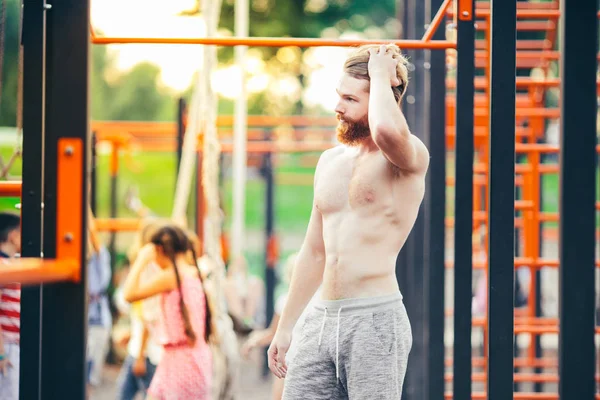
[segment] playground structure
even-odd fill
[[[421,284],[425,294],[403,287],[415,334],[414,370],[409,370],[407,385],[413,388],[421,367],[427,398],[416,392],[406,398],[543,399],[593,398],[595,391],[594,338],[594,266],[594,242],[598,204],[594,182],[598,147],[595,134],[596,91],[569,87],[575,81],[596,79],[590,65],[589,33],[597,27],[583,11],[557,2],[512,4],[446,0],[434,2],[439,8],[422,40],[398,41],[404,49],[431,49],[430,130],[421,132],[432,156],[425,211],[412,234],[398,266],[401,285]],[[96,37],[89,29],[87,3],[74,0],[54,5],[47,18],[41,3],[31,0],[25,8],[28,33],[25,44],[25,108],[23,182],[1,182],[0,193],[4,196],[22,195],[24,257],[0,272],[0,282],[19,280],[30,284],[68,281],[52,285],[32,286],[23,292],[22,375],[29,383],[22,387],[22,398],[83,398],[85,273],[83,261],[88,154],[90,142],[86,104],[88,33],[92,43],[172,43],[161,39]],[[331,146],[335,118],[249,116],[247,125],[249,165],[273,165],[281,152],[319,152]],[[93,122],[91,128],[99,142],[110,142],[114,156],[110,175],[117,177],[119,152],[134,144],[144,151],[176,151],[178,125],[172,124]],[[284,46],[346,46],[367,43],[312,39],[206,38],[176,40],[190,44]],[[543,317],[540,306],[540,268],[559,268],[561,280],[561,318]],[[471,317],[472,269],[486,269],[490,280],[488,315],[482,318]],[[545,212],[544,175],[560,173],[574,178],[560,181],[560,212]],[[513,306],[513,267],[529,268],[531,277],[526,307],[515,310]],[[484,225],[491,234],[486,241],[488,262],[473,262],[472,234]],[[454,315],[454,348],[450,357],[444,357],[444,313]],[[548,121],[563,118],[561,145],[543,143]],[[223,152],[232,151],[230,116],[220,116],[217,121]],[[136,220],[109,219],[97,221],[98,228],[113,231],[136,229]],[[454,309],[444,306],[444,270],[454,268]],[[561,80],[531,76],[532,67],[547,72],[550,61],[562,60]],[[471,329],[483,329],[486,346],[482,357],[472,357]],[[560,333],[560,348],[552,356],[543,353],[540,336]],[[562,261],[542,257],[543,246],[552,238],[558,238]],[[561,108],[547,108],[544,101],[548,89],[562,85]],[[277,141],[269,132],[281,124],[291,125],[296,133],[287,141]],[[446,215],[442,203],[447,187],[454,187],[454,215]],[[454,230],[454,259],[445,259],[445,228]],[[512,347],[515,335],[530,335],[529,345],[523,354]],[[40,23],[45,17],[52,32],[49,53],[44,53],[45,34]],[[73,354],[65,364],[65,370],[53,371],[51,366],[60,354]],[[444,19],[457,34],[456,42],[442,39]],[[554,51],[560,19],[563,23],[563,52]],[[543,40],[520,39],[519,34],[532,31],[546,32]],[[457,77],[444,72],[446,57],[456,61]],[[267,247],[275,249],[272,220],[267,225]],[[455,174],[446,173],[446,153],[454,155]],[[79,84],[60,94],[61,83],[73,77]],[[471,392],[472,382],[484,383],[488,392]],[[267,285],[274,285],[273,256],[270,263]],[[533,383],[533,393],[518,390],[521,383]],[[560,382],[558,395],[544,386]],[[273,170],[268,178],[272,209]],[[43,81],[43,56],[50,65]],[[67,372],[70,383],[81,380],[81,386],[64,384]],[[428,241],[427,249],[417,247],[415,241]],[[56,22],[65,17],[71,31]],[[547,157],[561,153],[561,164]],[[425,277],[414,278],[425,264]],[[43,86],[51,100],[43,101]],[[421,310],[410,306],[425,301]],[[456,46],[456,53],[443,54]],[[202,220],[201,204],[196,215]]]

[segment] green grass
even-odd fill
[[[4,197],[0,196],[0,210],[12,210],[16,211],[15,205],[20,202],[20,198],[10,197]],[[14,152],[14,146],[0,146],[0,156],[2,159],[4,167],[6,166],[11,158]],[[16,158],[9,171],[9,175],[12,176],[18,177],[21,175],[22,163],[21,157],[16,157]]]
[[[175,171],[176,165],[174,156],[166,153],[150,153],[136,155],[132,157],[120,157],[120,169],[118,177],[118,216],[131,216],[131,212],[126,209],[124,202],[126,190],[130,187],[137,187],[141,200],[155,213],[166,217],[172,212],[176,176]],[[312,186],[277,185],[275,191],[275,217],[277,229],[292,230],[304,229],[310,215],[312,200]],[[263,179],[257,178],[246,181],[246,191],[245,222],[248,229],[263,229],[266,209],[265,186]],[[110,188],[109,157],[105,155],[98,156],[97,176],[98,216],[107,217],[110,211]],[[232,180],[227,176],[223,183],[223,204],[226,215],[231,217],[232,203]],[[276,170],[277,174],[289,172],[298,173],[308,173],[312,178],[312,169],[290,166]],[[190,203],[190,212],[195,200],[194,195]]]

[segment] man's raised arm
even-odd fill
[[[369,68],[370,86],[369,109],[369,126],[373,140],[389,161],[395,165],[401,170],[408,173],[421,173],[427,170],[429,162],[429,154],[425,145],[415,136],[411,134],[406,120],[393,94],[392,87],[401,84],[396,74],[396,66],[398,62],[383,45],[379,50],[370,50]]]

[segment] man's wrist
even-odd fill
[[[285,322],[287,323],[282,323],[280,320],[280,324],[279,322],[277,330],[279,332],[287,333],[291,333],[293,330],[294,326],[293,322],[292,324]]]
[[[371,71],[369,71],[369,76],[372,83],[374,82],[378,82],[380,81],[384,83],[389,83],[391,82],[391,78],[389,75],[388,71],[382,68],[383,69],[375,69]]]

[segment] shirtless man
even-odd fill
[[[339,119],[338,138],[343,145],[326,151],[321,155],[315,174],[313,207],[305,238],[294,270],[288,299],[268,353],[269,367],[276,376],[286,380],[283,398],[287,400],[372,399],[400,400],[412,339],[411,329],[395,274],[396,258],[414,224],[424,194],[425,177],[429,162],[429,154],[424,144],[411,134],[400,108],[400,103],[408,82],[407,63],[397,46],[376,46],[359,47],[347,59],[338,88],[339,102],[335,110]],[[299,331],[297,355],[288,367],[284,359],[292,341],[291,333],[296,322],[320,284],[322,298],[309,310]]]

